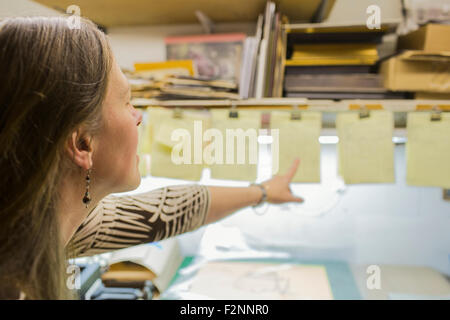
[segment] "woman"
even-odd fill
[[[143,115],[130,104],[130,91],[127,80],[114,58],[106,37],[93,23],[83,19],[79,29],[71,29],[65,18],[36,18],[9,18],[0,24],[0,146],[1,150],[0,167],[1,184],[0,217],[0,293],[3,298],[57,299],[70,297],[64,281],[67,257],[89,255],[170,237],[218,220],[243,207],[259,203],[263,198],[272,203],[304,200],[292,195],[289,189],[289,183],[298,166],[298,160],[286,175],[276,176],[262,184],[243,188],[209,187],[194,184],[163,188],[138,195],[118,197],[109,194],[133,190],[140,185],[137,154],[138,130]]]

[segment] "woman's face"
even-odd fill
[[[138,163],[139,159],[137,155],[138,137],[138,126],[142,120],[142,113],[134,108],[130,102],[130,90],[128,81],[115,60],[111,72],[102,112],[103,112],[103,126],[100,132],[96,137],[97,142],[93,154],[93,179],[92,183],[96,183],[110,193],[130,191],[137,188],[140,183],[140,174],[138,168]]]

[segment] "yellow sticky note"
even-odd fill
[[[143,115],[142,121],[138,128],[139,136],[138,153],[141,154],[150,154],[151,147],[150,140],[150,126],[148,120],[148,113],[146,109],[145,109],[141,111]]]
[[[139,171],[142,176],[147,176],[150,171],[148,159],[150,155],[151,146],[149,136],[150,138],[150,127],[148,122],[148,118],[147,109],[142,110],[143,118],[141,123],[138,128],[139,137],[138,150],[138,154],[140,158],[139,165]]]
[[[392,141],[392,137],[394,122],[392,113],[388,111],[377,111],[370,111],[370,116],[367,118],[359,118],[359,112],[354,112],[338,113],[336,120],[336,125],[339,138],[338,150],[339,172],[344,178],[345,183],[349,184],[358,183],[390,183],[395,181],[394,170],[394,145]]]
[[[409,112],[407,119],[407,128],[408,140],[406,145],[407,165],[407,182],[410,185],[425,186],[430,186],[446,188],[450,188],[450,114],[442,113],[440,121],[430,121],[431,112]]]
[[[172,133],[179,129],[186,130],[193,133],[193,124],[192,120],[176,119],[177,118],[166,117],[161,123],[157,130],[155,134],[155,141],[160,144],[164,145],[172,149],[178,143],[176,139],[172,140]]]
[[[212,122],[211,127],[220,131],[220,137],[211,139],[211,143],[216,145],[216,149],[222,147],[221,163],[215,162],[210,165],[212,178],[217,179],[239,180],[252,181],[256,180],[257,174],[258,146],[257,138],[261,120],[261,112],[256,110],[238,110],[238,118],[229,118],[229,110],[211,109]],[[216,138],[221,140],[221,143],[217,144]]]
[[[321,112],[308,112],[301,112],[301,120],[290,120],[291,112],[272,112],[270,121],[273,140],[272,147],[272,162],[273,174],[286,173],[295,158],[300,158],[300,164],[292,181],[295,182],[320,182],[320,146],[319,139],[321,127]],[[276,128],[278,131],[278,142],[277,138]],[[277,160],[279,169],[277,173]]]
[[[174,113],[169,110],[165,108],[159,107],[148,107],[147,110],[147,129],[143,137],[148,141],[149,149],[149,153],[151,153],[154,140],[157,129],[161,123],[163,118],[169,117]]]
[[[202,151],[203,147],[202,134],[203,130],[208,129],[208,121],[201,113],[192,111],[188,112],[183,112],[181,118],[174,118],[173,110],[159,110],[149,116],[154,116],[152,128],[153,137],[152,140],[151,165],[151,175],[164,177],[198,181],[201,177],[202,172],[204,165],[202,157]],[[171,135],[175,132],[179,133],[175,135]]]

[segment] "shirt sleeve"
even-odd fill
[[[203,225],[210,207],[210,195],[209,190],[206,186],[198,185],[180,185],[166,187],[135,195],[120,196],[110,195],[101,200],[96,207],[87,217],[78,229],[70,241],[69,246],[72,255],[76,257],[95,255],[148,242],[158,241],[197,229]]]

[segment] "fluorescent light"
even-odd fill
[[[262,135],[258,136],[258,143],[261,144],[272,144],[273,142],[273,137],[268,135]]]
[[[324,144],[337,144],[339,142],[339,138],[336,136],[320,136],[319,139],[319,143]]]

